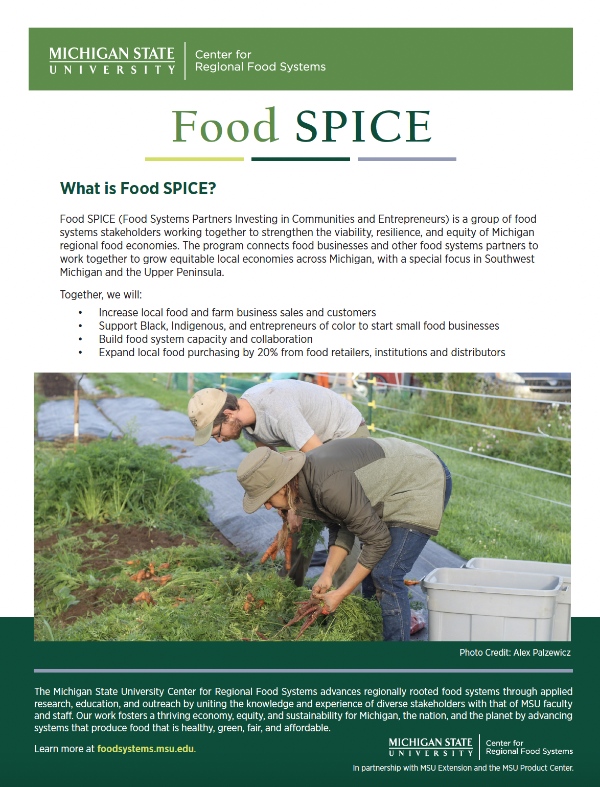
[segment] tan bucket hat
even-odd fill
[[[200,446],[206,444],[210,438],[212,433],[214,420],[224,406],[226,399],[226,393],[223,389],[208,388],[197,391],[188,403],[188,416],[195,430],[194,445]]]
[[[306,460],[306,455],[299,451],[292,451],[281,453],[272,450],[266,447],[260,447],[250,452],[241,463],[237,472],[237,479],[246,491],[243,500],[243,509],[248,513],[254,513],[274,494],[282,488],[300,471]]]

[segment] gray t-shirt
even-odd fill
[[[326,388],[310,383],[291,380],[283,380],[259,384],[247,390],[241,398],[247,400],[256,414],[256,422],[254,427],[245,427],[242,434],[245,438],[254,442],[260,441],[266,445],[277,447],[291,447],[298,450],[315,434],[323,443],[335,439],[349,437],[355,433],[363,420],[363,416],[358,409],[340,395]]]

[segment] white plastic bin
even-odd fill
[[[484,558],[472,558],[466,565],[465,568],[513,572],[551,574],[560,576],[568,587],[566,591],[559,594],[557,601],[552,641],[571,641],[571,565],[567,564],[549,563],[538,561],[524,561],[504,559]]]
[[[563,586],[559,575],[545,574],[509,573],[500,571],[447,568],[435,568],[422,580],[421,585],[426,593],[429,616],[429,641],[548,641],[552,639],[557,598]]]

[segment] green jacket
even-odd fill
[[[438,533],[442,516],[446,481],[443,467],[437,456],[427,448],[395,438],[377,439],[369,438],[337,439],[306,453],[305,463],[299,474],[299,492],[303,502],[296,511],[300,516],[325,521],[330,531],[329,546],[340,546],[350,553],[356,535],[364,544],[359,561],[364,567],[371,569],[380,561],[392,542],[388,527],[406,527],[432,535]]]

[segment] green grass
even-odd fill
[[[36,604],[39,611],[52,616],[59,614],[75,602],[72,591],[85,585],[91,587],[99,580],[84,571],[82,552],[91,548],[101,553],[107,546],[94,531],[94,523],[142,524],[150,530],[157,529],[193,537],[202,535],[201,524],[207,515],[204,507],[211,496],[193,480],[197,473],[172,464],[170,454],[160,447],[139,446],[128,437],[120,441],[104,440],[80,446],[77,452],[40,446],[35,449],[34,535],[36,540],[56,538],[56,543],[36,555]],[[85,544],[81,535],[74,534],[73,527],[83,521],[91,523]]]
[[[159,446],[138,446],[130,437],[117,441],[108,440],[96,441],[79,447],[77,453],[37,449],[35,453],[35,472],[34,521],[36,525],[52,522],[68,522],[73,515],[90,521],[130,523],[144,522],[153,526],[189,526],[206,515],[203,505],[208,501],[208,494],[192,480],[198,473],[194,470],[185,470],[171,462],[171,455]]]
[[[187,414],[187,408],[189,397],[187,391],[175,390],[171,387],[168,391],[166,387],[168,374],[138,373],[134,374],[128,373],[111,373],[109,374],[92,374],[88,375],[96,387],[101,387],[108,393],[112,393],[110,386],[115,386],[123,391],[125,396],[147,397],[157,400],[162,408]]]
[[[216,565],[216,559],[228,560],[223,548],[215,547],[212,554],[204,557],[201,550],[182,547],[174,550],[158,550],[138,556],[145,565],[150,557],[155,563],[180,561],[180,565],[168,570],[173,579],[159,589],[152,583],[134,583],[129,578],[130,568],[125,566],[114,580],[115,587],[131,596],[126,602],[114,605],[100,615],[78,619],[72,626],[64,627],[47,625],[42,617],[36,621],[36,638],[63,641],[99,640],[108,641],[148,640],[177,641],[239,641],[243,639],[262,641],[262,636],[279,641],[295,640],[302,623],[284,629],[284,622],[295,616],[296,602],[307,600],[311,594],[307,588],[296,588],[292,580],[279,578],[272,569],[247,573],[238,565],[227,569],[224,563]],[[378,602],[351,596],[344,600],[336,613],[329,618],[321,617],[301,638],[313,641],[356,641],[379,640],[381,636],[381,616]],[[133,603],[133,598],[142,590],[150,591],[155,604]],[[249,593],[254,599],[248,612],[243,609]],[[266,602],[258,608],[259,600]]]
[[[570,498],[570,485],[568,480],[509,466],[504,466],[441,449],[436,449],[453,474],[453,489],[450,501],[443,518],[439,536],[434,540],[466,559],[474,557],[491,557],[564,563],[571,563],[571,509],[486,485],[492,484],[550,499],[568,502]],[[459,476],[477,479],[487,483],[478,483]]]
[[[151,581],[140,584],[131,580],[131,575],[142,566],[147,567],[152,560],[157,565],[171,562],[179,576],[186,572],[194,572],[208,568],[218,567],[221,571],[232,566],[237,554],[210,540],[211,528],[199,525],[189,528],[189,533],[200,543],[196,546],[185,545],[158,549],[128,556],[129,560],[142,560],[141,564],[133,567],[126,564],[126,560],[117,560],[103,568],[94,568],[91,560],[83,555],[83,551],[97,546],[95,557],[102,557],[110,546],[92,526],[82,535],[72,534],[67,527],[55,543],[38,552],[36,556],[36,594],[35,611],[40,620],[45,619],[55,633],[64,627],[56,617],[62,613],[67,622],[69,618],[68,609],[79,602],[74,592],[106,587],[109,591],[102,599],[110,610],[112,597],[118,592],[119,599],[130,605],[137,594],[145,588],[156,594],[156,584]]]

